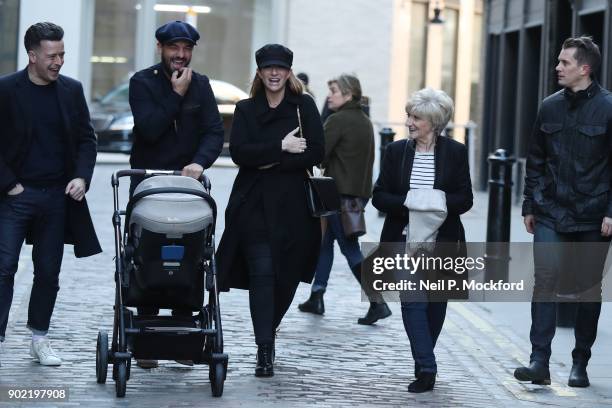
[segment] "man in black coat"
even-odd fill
[[[134,139],[130,161],[131,168],[146,169],[181,170],[183,175],[197,179],[215,162],[222,150],[224,131],[213,92],[207,77],[193,71],[189,66],[194,46],[200,37],[195,28],[185,22],[176,21],[165,24],[156,30],[157,47],[161,55],[161,62],[138,72],[130,79],[129,100],[134,119]],[[157,366],[156,360],[137,360],[138,365],[143,368],[149,368]],[[139,314],[157,314],[159,310],[152,308],[138,308]],[[142,178],[133,176],[130,191],[130,196]],[[173,314],[185,314],[192,315],[190,311],[173,311]]]
[[[157,46],[161,56],[161,62],[136,73],[130,80],[129,93],[130,106],[134,117],[134,140],[130,160],[131,168],[174,170],[182,170],[183,175],[198,179],[205,169],[210,167],[222,151],[224,131],[213,92],[207,77],[193,71],[189,66],[193,50],[200,36],[193,26],[183,22],[175,21],[164,25],[156,30]],[[132,191],[140,180],[132,180]]]
[[[599,47],[588,37],[566,39],[558,58],[559,62],[556,68],[559,84],[565,88],[543,100],[534,128],[531,147],[527,162],[523,209],[524,222],[528,232],[534,234],[535,285],[531,310],[532,322],[530,336],[532,347],[529,366],[517,368],[514,375],[518,380],[550,385],[549,361],[556,322],[556,302],[560,283],[569,278],[574,281],[571,287],[561,288],[566,295],[577,302],[575,326],[575,347],[572,353],[573,364],[567,385],[574,387],[585,387],[589,385],[586,369],[597,332],[598,320],[601,308],[601,279],[612,230],[612,162],[610,149],[612,145],[612,94],[603,88],[593,79],[601,60]]]
[[[47,335],[57,295],[64,243],[73,243],[76,257],[85,257],[101,252],[85,199],[85,194],[91,181],[96,158],[96,141],[82,87],[78,81],[58,74],[64,62],[63,29],[55,24],[46,22],[32,25],[26,32],[24,42],[30,60],[26,69],[0,78],[0,177],[0,341],[4,340],[13,294],[14,276],[17,270],[21,247],[26,237],[33,245],[34,278],[30,298],[27,326],[32,332],[31,356],[42,365],[61,365],[61,360],[51,347]]]

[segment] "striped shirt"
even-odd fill
[[[434,153],[425,153],[415,152],[415,153],[410,180],[410,189],[433,189],[435,174],[435,160]]]

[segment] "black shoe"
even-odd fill
[[[157,368],[158,366],[158,360],[146,359],[136,359],[136,363],[138,367],[145,369]]]
[[[414,369],[414,374],[415,378],[418,378],[420,374],[420,370],[421,370],[419,365],[416,363],[415,362]]]
[[[366,314],[363,318],[359,318],[357,322],[362,325],[371,325],[377,321],[389,317],[392,313],[386,303],[371,303],[369,308]]]
[[[316,291],[311,292],[310,298],[304,303],[298,305],[299,310],[303,312],[311,313],[321,315],[323,315],[325,311],[323,299],[323,295],[326,289],[321,289]]]
[[[434,388],[435,382],[436,373],[426,372],[420,372],[419,376],[416,380],[409,384],[408,391],[414,393],[421,393],[432,390]]]
[[[255,377],[270,377],[274,375],[273,368],[272,354],[273,354],[273,344],[264,344],[258,345],[257,358],[257,365],[255,371]]]
[[[590,384],[587,373],[586,368],[587,364],[580,362],[578,363],[574,363],[571,369],[568,382],[568,386],[573,387],[588,387]]]
[[[520,367],[514,370],[514,376],[517,380],[522,381],[530,381],[534,384],[541,385],[550,385],[551,383],[549,370],[548,365],[537,361],[532,361],[528,367]]]

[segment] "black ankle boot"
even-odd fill
[[[534,384],[541,385],[549,385],[551,384],[549,368],[548,365],[541,362],[536,361],[532,361],[528,367],[521,367],[517,368],[514,372],[514,376],[517,380],[522,381],[530,381]]]
[[[386,303],[378,303],[372,302],[366,314],[363,318],[359,318],[357,322],[362,325],[371,325],[377,321],[389,317],[392,313]]]
[[[416,380],[409,384],[408,391],[414,393],[421,393],[432,390],[434,388],[435,382],[436,373],[426,372],[420,372]]]
[[[258,345],[257,358],[257,365],[255,371],[255,377],[270,377],[274,375],[273,368],[273,344],[262,344]]]
[[[568,386],[573,387],[588,387],[590,384],[586,370],[587,364],[582,362],[574,362],[569,375]]]
[[[418,378],[420,374],[421,369],[419,365],[415,362],[414,367],[414,374],[415,378]]]
[[[323,295],[326,289],[321,289],[316,291],[311,292],[310,298],[304,303],[298,305],[299,310],[303,312],[311,313],[321,315],[323,315],[325,311],[323,299]]]

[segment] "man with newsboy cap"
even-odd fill
[[[200,36],[196,29],[185,22],[173,21],[156,29],[157,48],[161,56],[161,62],[138,72],[130,79],[129,100],[134,119],[134,138],[130,161],[132,168],[149,168],[171,170],[182,170],[183,175],[199,179],[204,169],[209,168],[218,157],[222,148],[224,131],[213,92],[207,77],[193,71],[189,66],[193,50]],[[140,180],[132,180],[132,191]]]
[[[200,36],[196,29],[185,22],[173,21],[158,28],[155,33],[158,50],[161,56],[161,62],[134,74],[130,81],[129,92],[129,100],[134,119],[133,144],[130,161],[131,167],[141,169],[181,170],[184,176],[199,178],[205,169],[209,168],[219,156],[223,144],[224,130],[213,92],[207,77],[193,71],[189,66],[193,50]],[[144,368],[156,367],[157,362],[153,360],[139,360],[138,365]],[[130,189],[130,195],[142,179],[133,176]],[[138,309],[139,314],[158,314],[158,309]]]

